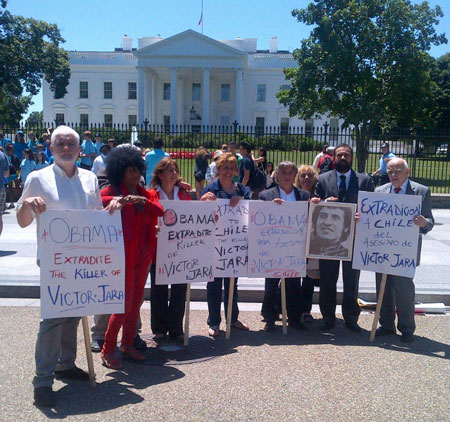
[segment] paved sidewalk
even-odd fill
[[[158,350],[150,338],[148,304],[142,311],[144,337],[151,347],[147,352],[148,360],[138,364],[126,362],[122,371],[111,371],[102,366],[98,355],[93,356],[98,385],[92,389],[88,383],[55,381],[54,388],[57,392],[58,404],[54,409],[40,410],[33,406],[31,382],[34,370],[34,347],[39,321],[39,309],[34,307],[0,307],[0,336],[5,342],[0,351],[0,421],[5,422],[29,421],[34,422],[50,420],[120,422],[161,421],[167,422],[192,421],[252,421],[256,422],[275,421],[340,421],[447,421],[450,413],[450,318],[446,316],[417,316],[416,342],[404,345],[397,336],[369,343],[368,337],[373,315],[361,315],[362,333],[349,332],[340,321],[333,333],[321,333],[316,320],[307,332],[291,331],[284,337],[280,325],[274,333],[263,333],[261,318],[257,312],[241,312],[240,318],[249,323],[251,332],[233,331],[230,342],[222,336],[215,341],[206,336],[206,311],[191,311],[190,344],[187,348],[167,344]],[[86,369],[85,352],[80,329],[77,365]]]
[[[0,297],[16,297],[35,298],[39,297],[39,269],[36,265],[36,230],[35,223],[24,229],[20,228],[16,222],[14,210],[3,215],[4,225],[3,233],[0,239]],[[434,229],[423,238],[421,265],[417,268],[415,280],[417,301],[424,302],[442,302],[450,307],[450,210],[440,209],[433,211],[436,222]],[[246,302],[262,302],[264,283],[264,279],[257,279],[239,278],[240,300]],[[360,279],[360,297],[365,300],[375,301],[375,285],[373,273],[362,271]],[[192,300],[206,300],[205,283],[193,283],[192,288]],[[338,283],[338,291],[342,293],[342,283],[341,278]],[[149,298],[149,281],[146,288],[146,297]],[[317,292],[314,299],[317,303]]]

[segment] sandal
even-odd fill
[[[124,358],[128,358],[134,361],[142,361],[146,359],[146,357],[140,352],[132,346],[129,346],[121,345],[119,349],[119,351]]]
[[[216,337],[220,335],[220,331],[218,326],[210,326],[208,330],[208,332],[209,336],[214,337]]]
[[[242,330],[249,330],[249,326],[246,324],[238,320],[231,324],[231,327]]]
[[[116,358],[114,354],[111,354],[103,353],[103,351],[101,356],[104,366],[105,366],[110,369],[117,370],[121,369],[122,365],[118,359]]]

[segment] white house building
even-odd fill
[[[132,48],[132,39],[124,35],[122,47],[110,52],[70,51],[71,76],[68,91],[64,98],[56,100],[47,83],[44,83],[43,94],[44,122],[67,122],[86,126],[92,123],[109,125],[116,124],[137,125],[146,121],[151,125],[201,125],[208,126],[229,125],[236,121],[242,126],[279,127],[284,131],[289,126],[300,126],[306,123],[296,118],[289,118],[288,108],[280,104],[275,95],[280,89],[289,87],[282,69],[297,66],[290,51],[278,51],[278,41],[276,37],[270,39],[268,50],[258,50],[256,38],[238,38],[234,40],[215,40],[190,29],[165,39],[158,37],[146,37],[138,39],[138,48]],[[332,129],[337,127],[339,119],[325,118],[307,121],[306,127],[322,125],[326,120]]]

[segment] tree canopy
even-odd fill
[[[435,92],[435,96],[436,108],[433,110],[432,115],[435,121],[436,126],[441,129],[448,129],[450,126],[450,53],[446,53],[446,54],[438,58],[431,73],[431,77],[437,88]]]
[[[298,21],[308,25],[314,25],[310,35],[293,54],[298,63],[298,68],[284,70],[286,77],[291,83],[291,89],[278,92],[279,102],[289,106],[290,114],[308,118],[318,114],[329,114],[344,120],[344,127],[353,126],[357,140],[358,170],[364,170],[368,147],[367,131],[374,127],[387,127],[391,125],[412,126],[423,117],[423,103],[428,100],[434,88],[430,75],[433,59],[427,52],[432,44],[437,45],[446,42],[445,34],[436,34],[435,26],[443,15],[440,7],[430,8],[427,2],[413,4],[408,0],[315,0],[304,9],[296,9],[291,13]]]
[[[32,100],[32,96],[37,94],[41,87],[43,78],[50,84],[50,88],[54,93],[55,98],[61,98],[66,94],[70,76],[70,67],[67,52],[59,46],[64,41],[57,26],[43,21],[12,15],[7,9],[7,0],[0,0],[0,123],[7,124],[15,124],[20,121],[21,117],[27,110]]]

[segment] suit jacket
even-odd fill
[[[270,201],[274,199],[280,198],[280,189],[278,183],[275,187],[265,190],[259,193],[259,199],[266,201]],[[293,188],[295,195],[296,201],[307,201],[310,197],[309,193],[305,190],[297,188],[298,187],[293,186]]]
[[[373,192],[374,190],[374,186],[371,178],[367,175],[362,173],[358,173],[351,170],[349,185],[343,200],[342,202],[349,203],[357,203],[358,194],[359,190]],[[318,176],[318,182],[316,186],[316,195],[323,200],[331,196],[338,197],[337,171],[329,171]]]
[[[420,265],[420,260],[422,241],[422,234],[426,234],[433,228],[434,224],[434,218],[432,214],[431,205],[431,196],[430,189],[427,187],[418,183],[408,179],[408,182],[406,188],[406,195],[419,195],[422,197],[421,214],[427,219],[428,225],[424,228],[420,228],[419,233],[419,239],[417,255],[417,261],[416,266]],[[388,183],[381,186],[376,189],[376,192],[383,193],[390,193],[391,191],[392,183]]]

